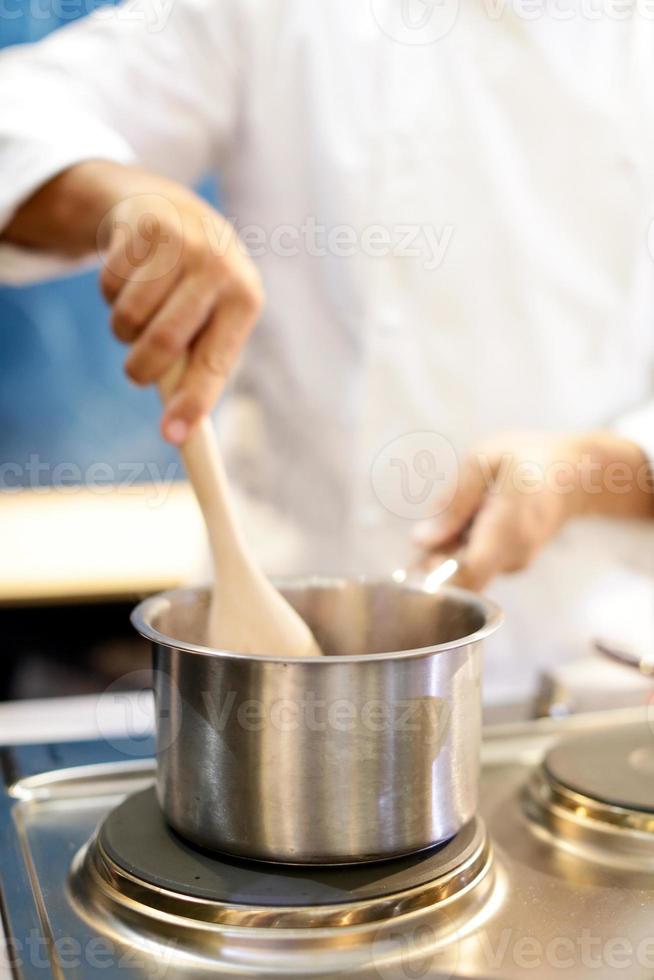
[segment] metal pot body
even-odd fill
[[[134,626],[153,641],[155,695],[157,711],[158,797],[169,824],[182,836],[203,847],[246,858],[298,864],[335,864],[380,860],[427,848],[452,837],[473,815],[477,807],[481,729],[482,639],[499,625],[500,613],[491,603],[463,590],[442,589],[434,593],[392,583],[319,580],[285,585],[282,590],[311,626],[326,656],[304,660],[256,657],[212,650],[202,646],[209,598],[206,591],[180,590],[144,601],[134,613]]]

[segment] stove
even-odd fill
[[[134,758],[134,744],[101,742],[7,748],[0,753],[5,786],[0,812],[2,907],[11,975],[18,980],[113,980],[287,977],[355,977],[361,980],[432,980],[450,978],[623,978],[649,980],[654,976],[654,732],[644,709],[552,721],[548,720],[486,730],[484,741],[480,814],[446,844],[401,859],[347,867],[307,868],[250,862],[204,852],[178,838],[163,820],[154,795],[151,743],[141,745],[141,758]]]

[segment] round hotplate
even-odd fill
[[[654,813],[654,728],[644,722],[609,730],[598,731],[565,739],[548,752],[543,763],[546,775],[571,791],[604,804],[625,809]]]
[[[426,851],[384,862],[332,867],[303,867],[252,862],[204,851],[182,840],[166,823],[153,787],[129,797],[106,817],[98,833],[98,844],[110,860],[128,874],[153,886],[193,898],[242,905],[298,907],[360,902],[395,894],[441,878],[462,865],[479,850],[486,838],[482,822],[474,818],[450,841]]]

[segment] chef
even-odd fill
[[[434,557],[457,548],[471,585],[489,588],[507,611],[507,626],[487,657],[487,696],[491,701],[524,697],[546,665],[582,654],[616,595],[631,623],[648,616],[653,530],[636,519],[653,513],[649,461],[653,455],[654,265],[647,239],[654,208],[654,22],[643,5],[511,2],[477,0],[126,0],[35,44],[0,56],[0,268],[4,281],[20,282],[52,274],[101,255],[100,282],[117,336],[129,345],[125,371],[136,384],[153,384],[178,355],[188,353],[187,370],[162,419],[163,437],[179,445],[224,391],[219,423],[229,470],[241,493],[246,527],[279,544],[275,571],[388,574],[416,557],[408,545]],[[222,204],[220,214],[189,188],[208,170],[220,174]]]

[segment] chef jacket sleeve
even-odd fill
[[[18,208],[44,183],[73,164],[93,158],[136,163],[189,184],[222,160],[230,143],[237,101],[236,67],[240,65],[237,28],[232,0],[128,0],[116,7],[103,7],[87,18],[63,28],[37,44],[7,49],[0,55],[0,231]],[[71,263],[30,250],[0,244],[0,278],[6,282],[32,280],[64,271]]]
[[[654,399],[645,403],[632,411],[621,416],[615,421],[612,427],[614,431],[635,443],[640,447],[646,456],[651,469],[654,470]]]

